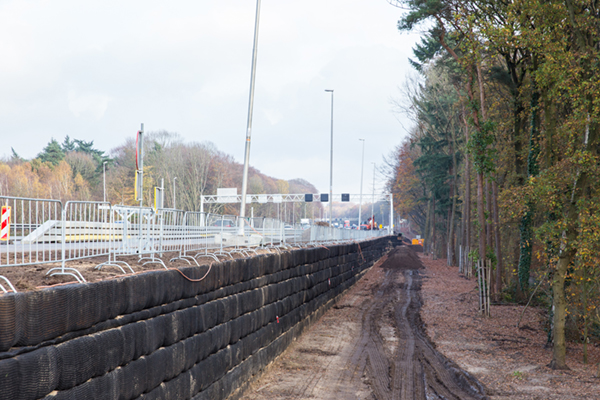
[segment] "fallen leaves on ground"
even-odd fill
[[[491,399],[600,399],[600,379],[596,376],[600,359],[600,348],[588,344],[588,364],[583,364],[583,344],[569,343],[567,350],[567,363],[570,369],[566,371],[555,371],[547,367],[552,358],[552,348],[546,347],[547,333],[543,328],[547,316],[544,310],[532,307],[526,308],[519,330],[516,326],[524,307],[520,305],[492,305],[490,319],[478,313],[477,285],[475,279],[468,280],[461,275],[456,267],[447,267],[445,259],[435,260],[421,254],[421,259],[426,268],[422,289],[424,304],[421,314],[427,332],[439,351],[456,362],[461,367],[476,377],[486,386]]]

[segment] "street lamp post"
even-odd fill
[[[373,165],[373,181],[372,208],[371,216],[372,220],[372,230],[375,226],[374,213],[374,207],[375,199],[374,195],[375,189],[375,175],[376,163],[372,163]]]
[[[177,177],[174,177],[173,182],[173,209],[176,209],[176,183]]]
[[[329,224],[332,228],[332,204],[333,200],[332,195],[333,191],[332,190],[332,178],[333,174],[332,170],[333,164],[333,95],[334,89],[326,89],[325,91],[331,93],[331,127],[330,156],[330,180],[329,203]]]
[[[238,230],[238,235],[244,235],[244,226],[246,202],[247,187],[249,163],[251,136],[254,95],[257,53],[258,39],[259,25],[260,7],[261,1],[257,0],[257,5],[256,9],[254,38],[252,63],[250,89],[248,113],[246,138],[245,149],[245,154],[243,171],[241,201],[240,214]]]
[[[106,167],[107,161],[104,161],[103,164],[103,202],[106,202],[106,176],[105,178]]]
[[[362,141],[362,155],[361,170],[360,191],[359,204],[358,225],[358,230],[360,230],[362,211],[362,200],[363,180],[364,160],[364,151],[365,139],[359,139],[359,141]]]

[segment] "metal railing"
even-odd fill
[[[238,216],[224,215],[168,209],[158,209],[119,205],[113,206],[106,202],[69,201],[63,206],[61,201],[0,196],[3,226],[0,244],[0,273],[2,267],[14,267],[43,264],[60,264],[47,270],[47,275],[70,275],[82,283],[86,280],[76,268],[67,267],[66,262],[107,256],[106,261],[100,263],[94,268],[99,269],[108,266],[116,267],[121,273],[134,272],[128,263],[116,258],[127,256],[136,256],[140,264],[157,263],[167,268],[162,259],[164,253],[177,254],[171,260],[179,259],[198,265],[198,257],[209,257],[217,261],[221,257],[232,258],[235,253],[247,256],[258,248],[278,249],[360,240],[383,235],[387,231],[362,231],[320,226],[303,227],[299,225],[292,226],[274,218],[248,218],[244,220],[244,236],[238,234]],[[8,279],[0,274],[0,291],[16,291]]]
[[[4,213],[9,213],[8,234],[0,243],[0,267],[34,265],[61,262],[63,257],[61,244],[63,232],[61,225],[63,208],[61,202],[56,200],[49,200],[0,196],[0,202]]]
[[[61,267],[51,268],[47,274],[52,275],[71,275],[81,282],[86,281],[77,269],[66,267],[65,262],[103,256],[108,256],[114,244],[114,238],[111,208],[110,203],[70,201],[65,204],[62,214],[60,227],[61,233],[61,248],[62,254]]]

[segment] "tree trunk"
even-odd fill
[[[448,258],[447,262],[449,266],[455,265],[454,247],[455,241],[455,222],[456,206],[457,180],[456,155],[454,149],[454,131],[452,131],[450,145],[450,151],[452,155],[452,182],[450,196],[451,194],[452,204],[450,211],[449,221],[448,238],[447,244],[448,248]]]
[[[566,321],[566,307],[565,288],[564,284],[567,271],[572,259],[571,251],[560,256],[552,281],[553,297],[553,307],[554,311],[553,320],[553,336],[554,340],[553,347],[553,358],[549,366],[551,369],[568,369],[566,362],[565,319]]]
[[[520,234],[520,253],[518,269],[519,283],[519,288],[522,295],[526,296],[529,282],[531,261],[532,245],[533,236],[532,229],[533,215],[535,211],[535,207],[533,201],[527,200],[524,214],[521,219],[519,228]],[[540,119],[538,109],[540,95],[534,80],[533,84],[531,102],[531,116],[530,141],[528,157],[528,176],[533,177],[537,176],[539,171],[538,158],[540,150],[539,147],[539,129]],[[534,55],[534,70],[537,66],[536,58]]]
[[[546,90],[542,90],[542,96],[544,112],[545,138],[546,138],[545,149],[545,168],[549,168],[554,165],[555,158],[554,157],[554,144],[553,139],[556,132],[556,105],[550,100]]]
[[[431,243],[430,236],[431,214],[431,198],[428,200],[427,209],[425,227],[424,231],[422,233],[424,241],[423,252],[428,255],[430,247]]]
[[[588,350],[587,346],[588,342],[588,323],[589,319],[588,306],[587,296],[588,288],[588,276],[587,269],[585,266],[583,269],[582,296],[582,301],[583,319],[584,317],[583,325],[584,323],[583,332],[583,363],[586,364],[588,363]]]
[[[436,258],[437,260],[436,243],[436,218],[435,207],[436,207],[435,203],[435,198],[433,194],[432,195],[432,216],[431,221],[432,219],[431,228],[432,226],[431,241],[431,245],[432,245],[431,249],[434,261]]]
[[[464,208],[465,210],[463,216],[465,229],[463,243],[463,251],[467,253],[470,251],[471,229],[471,175],[469,154],[465,153],[465,185]],[[469,126],[464,106],[462,104],[462,111],[465,128],[465,137],[467,143],[469,139]],[[471,277],[471,270],[469,267],[468,270],[462,272],[468,277]],[[464,269],[467,269],[466,265]]]
[[[517,180],[517,185],[521,186],[524,184],[526,175],[526,169],[523,160],[523,145],[521,136],[524,129],[524,119],[520,116],[524,113],[525,109],[520,99],[515,99],[515,108],[513,112],[514,128],[513,138],[515,155],[515,172]],[[516,94],[515,96],[519,96],[521,94]]]
[[[452,188],[452,203],[450,215],[449,226],[449,230],[447,243],[448,249],[448,261],[447,259],[448,266],[455,266],[454,248],[454,242],[455,231],[454,227],[455,223],[454,219],[456,210],[456,197],[454,194],[454,188]]]
[[[486,221],[486,246],[493,249],[493,242],[492,235],[493,237],[492,220],[491,221],[492,214],[492,207],[490,178],[485,178],[485,207],[486,213],[485,217]]]
[[[501,242],[500,232],[499,217],[499,211],[497,199],[498,197],[498,190],[496,181],[492,181],[492,188],[493,192],[492,196],[493,202],[493,212],[494,228],[495,246],[497,262],[496,266],[496,270],[495,301],[500,301],[500,294],[502,290],[502,278],[504,274],[504,269],[503,264]]]
[[[480,241],[479,245],[480,259],[485,261],[486,257],[486,218],[484,212],[484,204],[483,189],[484,191],[483,173],[484,172],[478,172],[478,205],[480,229]],[[481,131],[486,118],[486,114],[485,93],[480,63],[476,63],[475,65],[479,90],[480,103],[481,121],[476,110],[473,111],[474,121],[477,129]],[[485,191],[489,194],[489,190]]]
[[[554,339],[553,348],[553,358],[549,366],[553,369],[567,369],[566,360],[565,325],[567,301],[565,295],[565,278],[569,267],[578,250],[574,246],[579,233],[576,228],[579,215],[578,212],[577,204],[588,184],[589,177],[587,171],[580,172],[574,182],[570,201],[566,208],[566,212],[564,216],[565,229],[563,232],[563,242],[559,254],[559,259],[555,270],[552,284],[553,292],[553,307],[554,311],[553,324],[553,335]],[[590,129],[589,143],[586,136],[585,148],[595,148],[598,135],[598,126],[596,125]],[[590,146],[591,142],[595,146]]]
[[[478,211],[479,233],[479,260],[485,260],[486,256],[486,249],[485,226],[484,204],[483,199],[483,189],[484,185],[483,178],[483,173],[479,172],[477,174],[477,205]]]
[[[486,247],[487,251],[492,251],[490,250],[494,248],[493,243],[493,234],[492,211],[492,207],[490,178],[485,178],[485,207],[486,213],[485,217],[486,223]],[[494,276],[492,271],[488,277],[491,281],[492,287],[495,293],[495,281]]]

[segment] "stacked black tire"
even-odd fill
[[[295,250],[279,254],[266,255],[214,264],[206,279],[200,282],[191,282],[176,271],[157,271],[90,284],[65,286],[47,290],[0,296],[0,399],[224,399],[281,353],[295,337],[327,308],[337,296],[356,282],[368,267],[383,255],[390,242],[387,237],[357,244]],[[204,276],[207,266],[182,269],[189,278]]]

